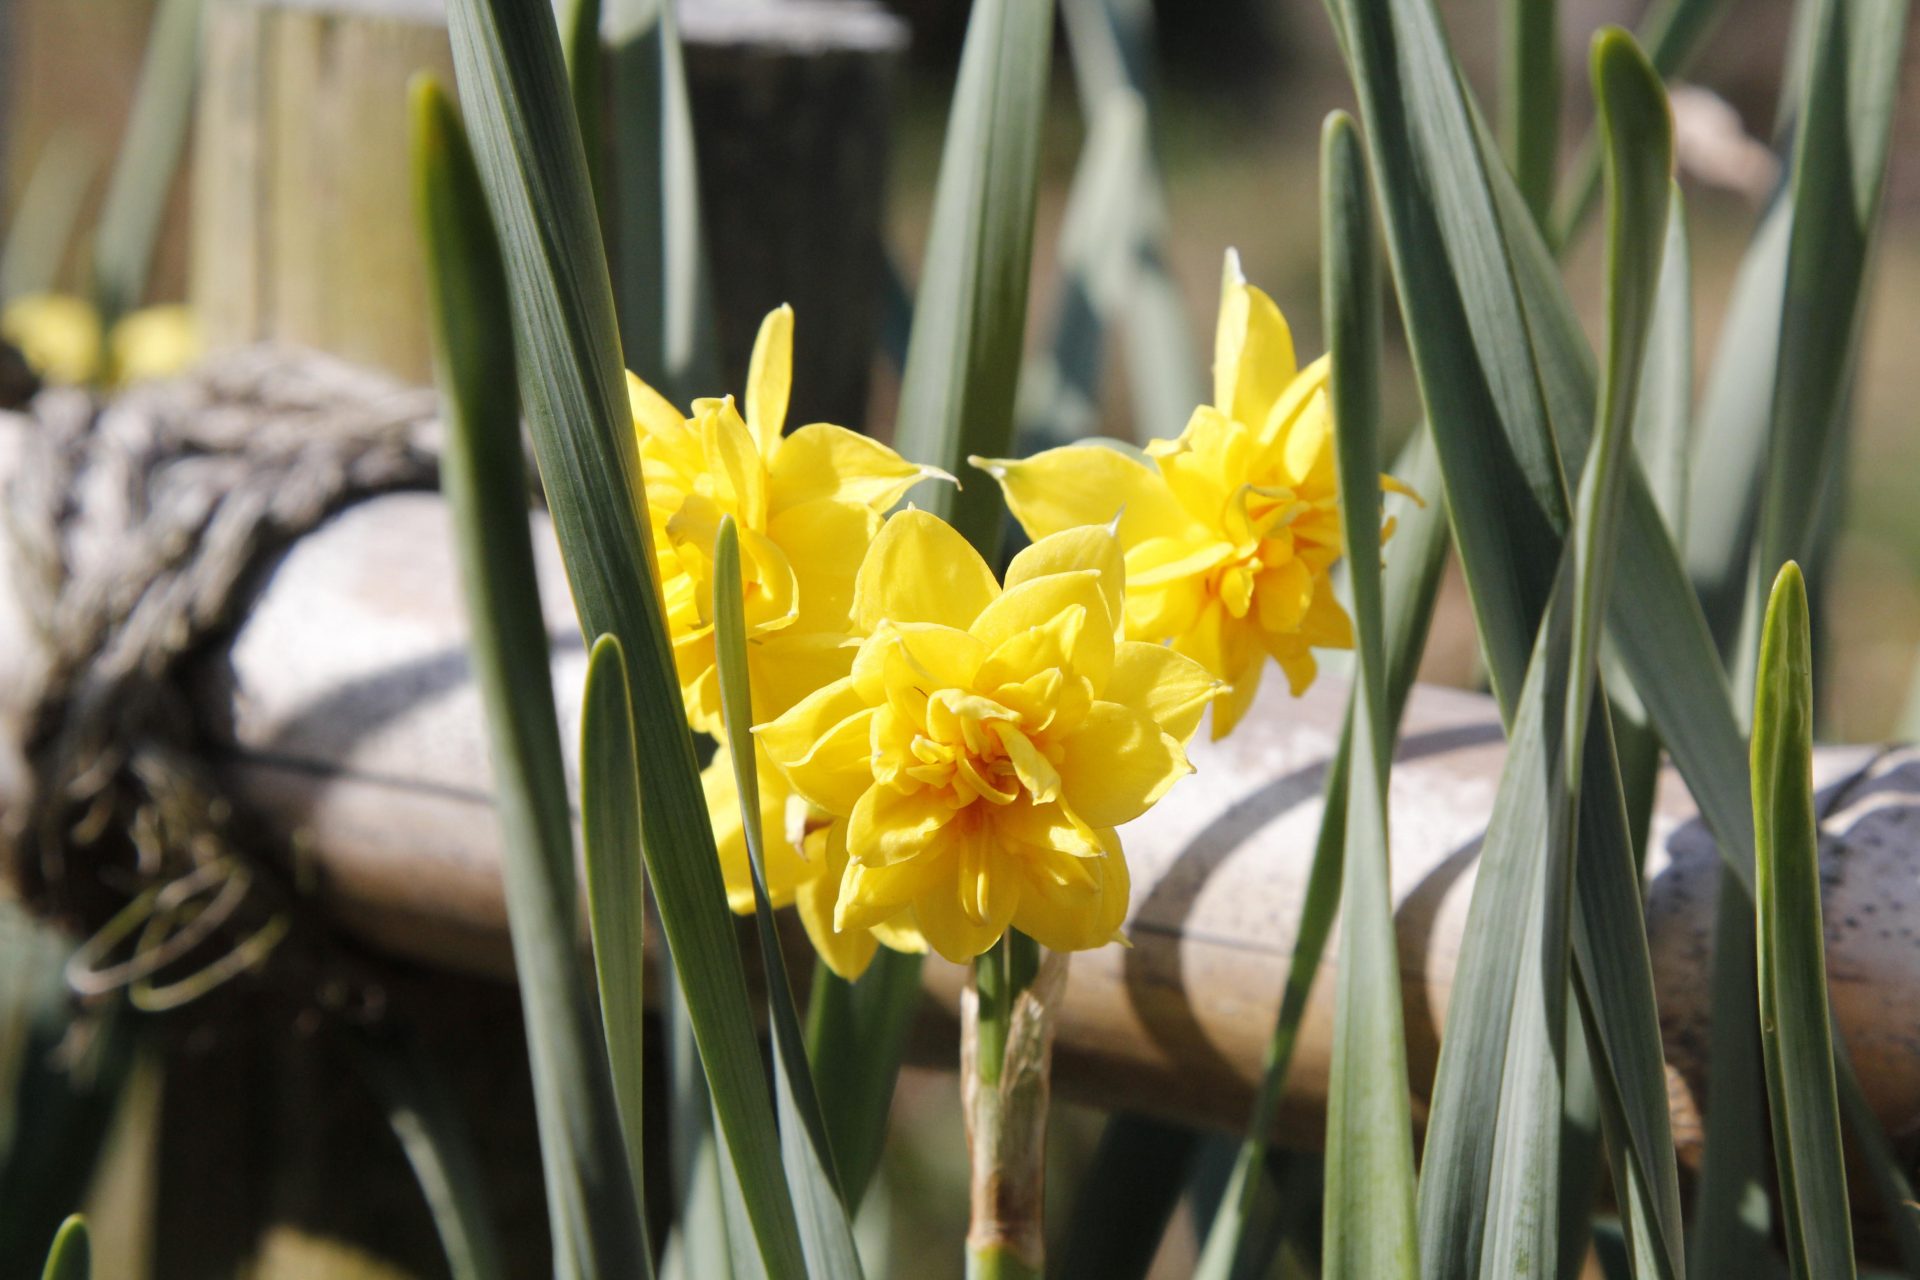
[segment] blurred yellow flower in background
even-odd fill
[[[97,382],[116,385],[175,374],[197,360],[203,350],[192,310],[179,304],[160,305],[130,312],[104,332],[98,311],[86,300],[69,294],[44,293],[19,296],[0,309],[0,335],[20,349],[28,364],[44,379],[55,384],[82,385]]]
[[[636,376],[628,374],[630,404],[638,437],[650,524],[675,659],[690,722],[697,729],[720,737],[721,717],[711,615],[714,543],[722,516],[732,516],[739,530],[750,674],[757,717],[769,717],[846,671],[852,652],[843,647],[856,570],[886,511],[914,484],[936,472],[907,463],[885,445],[838,426],[811,423],[783,437],[791,381],[793,312],[785,305],[765,317],[753,349],[743,416],[732,398],[696,400],[688,417]]]
[[[1119,542],[1108,528],[1085,527],[1044,538],[1013,559],[1003,590],[984,561],[956,531],[928,513],[910,510],[889,519],[859,567],[852,607],[853,628],[865,635],[849,672],[755,730],[767,754],[785,773],[795,792],[830,817],[828,848],[844,845],[847,861],[832,922],[842,933],[879,927],[887,941],[920,939],[954,962],[980,955],[1011,926],[1056,950],[1085,950],[1115,939],[1127,908],[1130,882],[1116,827],[1140,815],[1190,769],[1183,749],[1220,685],[1197,664],[1163,647],[1118,639],[1126,574]]]
[[[1268,656],[1279,662],[1296,697],[1311,684],[1318,670],[1312,649],[1351,647],[1351,622],[1333,594],[1328,571],[1343,552],[1325,357],[1299,370],[1289,328],[1275,303],[1242,276],[1236,254],[1228,251],[1216,334],[1213,403],[1197,408],[1178,439],[1152,441],[1142,453],[1094,444],[1059,447],[1023,460],[971,459],[1000,482],[1012,512],[1031,537],[1041,538],[1078,526],[1113,522],[1126,554],[1125,634],[1139,641],[1167,642],[1228,684],[1230,690],[1215,704],[1212,737],[1228,734],[1253,701]]]

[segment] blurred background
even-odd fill
[[[1223,249],[1237,247],[1249,279],[1271,293],[1291,321],[1303,360],[1319,352],[1318,126],[1329,109],[1352,105],[1324,10],[1311,0],[1159,0],[1155,8],[1159,80],[1150,123],[1168,200],[1168,264],[1190,320],[1196,368],[1208,358]],[[1853,444],[1824,623],[1822,737],[1865,742],[1920,733],[1920,693],[1913,636],[1920,635],[1920,80],[1920,40],[1910,39],[1885,220],[1854,401]],[[8,215],[51,152],[71,156],[82,222],[97,203],[126,122],[156,0],[0,0],[1,164]],[[1766,151],[1790,28],[1789,0],[1735,0],[1685,80],[1703,93],[1684,95],[1681,152],[1693,241],[1699,381],[1703,387],[1728,291],[1774,177]],[[908,1071],[895,1115],[906,1140],[891,1144],[880,1200],[891,1274],[957,1275],[965,1209],[964,1149],[952,1075]],[[914,279],[968,7],[964,0],[893,0],[910,42],[890,72],[883,239],[902,278]],[[1038,347],[1056,310],[1058,237],[1086,131],[1061,41],[1045,138],[1029,342]],[[1636,0],[1562,0],[1564,156],[1587,131],[1586,44],[1596,25],[1640,19]],[[156,302],[187,298],[207,264],[191,261],[194,151],[190,145],[161,233],[149,295]],[[1496,5],[1490,0],[1441,0],[1457,49],[1484,105],[1495,104]],[[1052,1230],[1062,1232],[1104,1117],[1061,1103],[1056,1133]],[[1471,684],[1477,679],[1471,623],[1457,580],[1445,592],[1423,675],[1440,683]],[[1574,297],[1592,332],[1600,311],[1600,250],[1591,225],[1567,258]],[[1125,352],[1116,337],[1104,363],[1101,432],[1131,435]],[[1418,413],[1403,340],[1389,326],[1385,399],[1390,421],[1409,425]],[[858,427],[888,434],[898,374],[876,353]],[[397,113],[348,141],[384,155],[404,148],[404,120]],[[1184,1274],[1194,1233],[1178,1220],[1162,1250],[1160,1275]],[[134,1120],[107,1180],[148,1176]],[[754,190],[706,190],[706,202],[755,201]],[[65,288],[80,289],[78,261],[63,267]],[[393,10],[432,8],[431,0],[390,0]],[[1184,422],[1167,420],[1154,433],[1176,435]]]
[[[1223,248],[1237,247],[1249,278],[1272,293],[1293,325],[1303,355],[1318,352],[1316,131],[1327,110],[1352,104],[1323,9],[1309,0],[1159,0],[1154,6],[1160,78],[1151,124],[1169,200],[1169,264],[1192,319],[1196,360],[1205,361]],[[1911,637],[1920,629],[1920,434],[1913,429],[1920,381],[1920,79],[1910,74],[1895,136],[1887,212],[1855,399],[1855,449],[1837,543],[1825,659],[1823,737],[1864,742],[1920,729],[1920,692]],[[1774,173],[1749,141],[1770,139],[1791,14],[1789,0],[1735,0],[1684,80],[1713,95],[1683,105],[1682,154],[1694,250],[1698,360],[1703,384],[1729,286]],[[126,116],[155,0],[4,0],[0,28],[6,59],[4,163],[9,211],[50,145],[92,160],[85,200],[97,203]],[[902,272],[911,280],[923,235],[967,6],[964,0],[892,0],[911,34],[894,76],[884,235]],[[1045,336],[1058,231],[1085,131],[1060,41],[1054,103],[1044,144],[1030,344]],[[1564,154],[1585,134],[1591,111],[1585,81],[1585,42],[1601,22],[1635,23],[1645,7],[1633,0],[1567,0],[1562,6]],[[1497,12],[1490,0],[1442,0],[1457,51],[1485,106],[1494,108]],[[157,249],[151,299],[176,300],[188,293],[191,142]],[[1472,680],[1472,647],[1461,596],[1450,591],[1425,675],[1448,684]],[[1574,298],[1590,324],[1598,314],[1600,255],[1591,225],[1568,259]],[[1389,420],[1410,422],[1416,409],[1403,343],[1389,327]],[[1113,427],[1127,415],[1123,354],[1114,342],[1101,401]],[[866,428],[885,435],[891,420],[893,376],[878,360]],[[367,139],[367,146],[399,147],[402,123],[394,118],[391,140]],[[1920,61],[1920,44],[1910,35],[1905,65]],[[1157,432],[1172,436],[1184,423],[1169,420]]]

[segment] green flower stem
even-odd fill
[[[1011,929],[1000,942],[974,962],[973,997],[962,1027],[962,1089],[972,1167],[967,1275],[973,1280],[1042,1276],[1044,1268],[1043,1207],[1045,1141],[1049,1099],[1053,1004],[1063,985],[1065,957],[1056,955],[1042,974],[1038,944]]]
[[[969,1280],[1039,1280],[1043,1273],[1040,1268],[1030,1266],[1004,1247],[989,1247],[980,1249],[969,1249],[967,1273]]]

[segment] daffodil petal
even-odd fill
[[[871,772],[866,760],[866,740],[872,709],[857,694],[850,679],[843,679],[819,689],[770,722],[756,727],[755,734],[768,758],[785,773],[797,793],[831,814],[849,814],[860,793],[871,783]]]
[[[907,510],[891,517],[869,547],[856,580],[852,618],[857,631],[870,634],[885,621],[934,623],[968,631],[975,618],[1001,593],[990,569],[963,536],[927,511]]]
[[[833,499],[884,512],[924,478],[952,478],[935,468],[922,467],[906,461],[886,445],[839,426],[817,422],[801,427],[781,441],[770,463],[771,509],[775,512],[823,499]]]
[[[1150,718],[1182,745],[1191,740],[1205,711],[1224,690],[1224,685],[1201,665],[1163,645],[1125,641],[1116,647],[1114,667],[1101,696]]]
[[[794,319],[792,308],[784,304],[765,316],[758,331],[750,360],[745,396],[746,422],[762,458],[772,458],[780,440],[788,408],[792,375],[793,329]]]
[[[835,910],[835,922],[837,929],[872,928],[895,919],[903,911],[913,909],[921,898],[943,891],[957,896],[956,859],[951,850],[940,850],[927,857],[885,866],[869,866],[850,860],[845,870]]]
[[[1130,889],[1124,858],[1114,855],[1081,860],[1054,853],[1030,859],[1023,868],[1023,889],[1011,924],[1044,946],[1061,952],[1096,948],[1110,941],[1119,920],[1124,918]]]
[[[1214,365],[1214,406],[1228,417],[1250,424],[1263,423],[1270,409],[1297,370],[1290,331],[1277,305],[1265,293],[1246,282],[1237,253],[1229,249],[1223,271],[1222,297],[1217,320]]]
[[[836,909],[848,862],[845,846],[845,821],[837,821],[830,827],[807,838],[810,851],[817,851],[820,873],[799,885],[795,897],[796,912],[821,958],[836,975],[848,981],[857,980],[869,965],[878,945],[873,933],[866,929],[839,930],[835,924]]]
[[[730,908],[738,914],[753,914],[755,904],[750,859],[730,752],[723,746],[700,775]],[[761,827],[764,837],[768,899],[776,909],[794,901],[797,886],[818,875],[786,837],[786,805],[791,792],[776,772],[762,766],[759,777]]]
[[[1193,536],[1196,526],[1157,470],[1113,449],[1090,445],[1071,445],[1048,450],[1021,460],[969,459],[1000,483],[1010,509],[1030,537],[1037,538],[1083,525],[1108,525],[1118,519],[1118,535],[1124,546],[1155,536]]]
[[[854,587],[863,554],[882,524],[879,516],[863,505],[832,499],[822,499],[777,511],[769,519],[765,536],[780,549],[791,567],[797,590],[797,608],[792,625],[800,631],[849,631]]]
[[[1042,537],[1018,553],[1011,562],[1005,575],[1004,586],[1010,592],[1025,582],[1062,573],[1093,571],[1107,603],[1110,618],[1116,627],[1123,621],[1126,587],[1126,562],[1119,538],[1104,525],[1086,525]]]
[[[1322,355],[1292,378],[1259,424],[1259,442],[1263,451],[1270,451],[1290,439],[1296,422],[1307,407],[1317,401],[1324,409],[1325,403],[1324,393],[1330,372],[1329,357]]]
[[[1024,681],[1043,666],[1062,666],[1090,681],[1097,692],[1104,684],[1113,666],[1114,631],[1100,574],[1089,570],[1031,579],[1009,589],[980,613],[970,631],[990,649],[977,678],[985,686]],[[1067,653],[1058,652],[1061,642],[1071,646]],[[1067,625],[1078,609],[1079,621]]]
[[[866,866],[886,866],[924,856],[937,842],[944,844],[945,830],[957,813],[942,794],[929,789],[907,794],[885,785],[873,785],[862,795],[851,811],[846,838],[850,858]]]
[[[1076,732],[1067,739],[1059,768],[1066,803],[1092,827],[1116,827],[1142,814],[1191,769],[1179,742],[1144,714],[1113,702],[1095,701]]]
[[[1212,741],[1218,741],[1224,738],[1235,728],[1251,705],[1260,685],[1264,663],[1257,661],[1248,667],[1235,679],[1231,680],[1225,693],[1214,703],[1210,734]],[[1304,691],[1304,685],[1293,690],[1296,695]]]
[[[629,371],[625,377],[631,415],[636,426],[644,436],[672,438],[683,434],[686,430],[686,419],[656,390],[635,374]]]

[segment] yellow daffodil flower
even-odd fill
[[[1118,539],[1106,527],[1084,527],[1042,538],[1012,561],[1003,591],[986,564],[958,533],[928,513],[910,510],[888,520],[861,563],[853,589],[852,624],[863,636],[849,674],[824,686],[755,733],[798,795],[832,818],[827,844],[844,846],[847,859],[832,923],[842,933],[878,926],[896,936],[918,937],[951,961],[965,961],[986,951],[1011,925],[1056,950],[1087,950],[1114,940],[1127,908],[1130,882],[1116,827],[1142,814],[1190,769],[1184,749],[1220,685],[1197,664],[1164,647],[1118,639],[1126,572]]]
[[[721,719],[711,617],[713,548],[722,516],[732,515],[739,530],[750,673],[755,709],[763,717],[775,715],[812,690],[844,674],[852,653],[843,647],[856,570],[887,509],[931,471],[907,463],[886,446],[838,426],[814,423],[783,436],[791,379],[793,313],[784,306],[766,316],[753,348],[743,417],[732,398],[697,400],[685,417],[638,377],[628,374],[629,397],[639,442],[651,531],[676,663],[691,725],[719,737]]]
[[[49,382],[76,386],[103,380],[112,385],[171,375],[189,366],[202,352],[193,312],[178,304],[151,307],[125,314],[110,330],[103,332],[99,314],[85,299],[65,294],[47,293],[22,296],[9,301],[0,313],[0,335],[19,348],[29,366]]]
[[[972,459],[1000,482],[1012,512],[1032,538],[1113,520],[1126,555],[1125,633],[1135,640],[1167,642],[1228,684],[1230,691],[1215,704],[1212,737],[1225,737],[1250,706],[1269,655],[1280,664],[1296,697],[1316,678],[1313,649],[1351,647],[1351,622],[1332,592],[1328,570],[1343,552],[1325,357],[1298,370],[1289,328],[1274,301],[1243,279],[1236,254],[1228,254],[1216,336],[1213,403],[1197,408],[1178,439],[1153,441],[1141,455],[1099,445],[1066,445],[1021,461]]]

